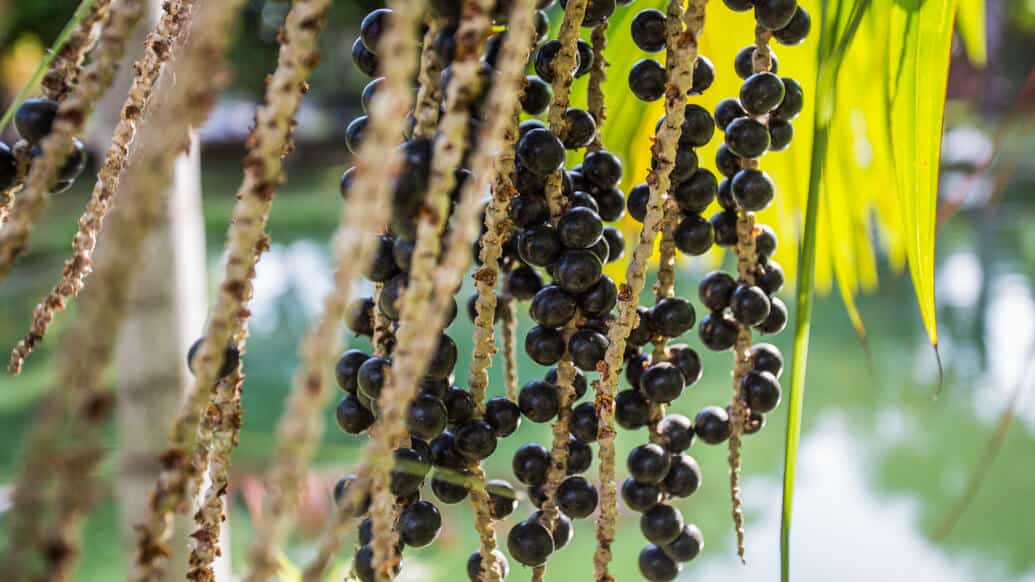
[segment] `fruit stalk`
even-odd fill
[[[587,147],[587,152],[594,152],[603,149],[603,126],[606,119],[606,105],[603,85],[607,79],[607,68],[610,64],[606,61],[605,54],[608,39],[607,34],[609,23],[605,22],[593,28],[591,39],[594,58],[592,69],[590,73],[587,95],[588,110],[596,123],[597,130],[592,143]]]
[[[693,0],[684,13],[681,0],[671,0],[668,6],[668,18],[686,24],[673,45],[672,66],[668,68],[665,99],[666,115],[652,148],[657,164],[647,176],[650,195],[639,239],[627,267],[626,280],[619,288],[618,317],[609,329],[609,344],[604,364],[597,366],[602,376],[595,384],[599,431],[598,436],[600,456],[601,510],[597,520],[597,548],[594,558],[595,581],[602,582],[614,580],[607,569],[612,556],[611,547],[615,534],[617,495],[615,488],[615,436],[614,401],[628,336],[637,322],[636,310],[639,296],[645,285],[646,269],[666,211],[675,205],[668,193],[671,183],[670,177],[675,164],[675,155],[685,116],[686,97],[692,85],[693,64],[696,58],[697,37],[703,26],[705,0]]]
[[[367,448],[379,458],[391,458],[392,452],[406,436],[406,416],[409,405],[415,396],[445,324],[445,310],[437,308],[434,296],[447,294],[450,301],[462,274],[457,274],[455,282],[436,277],[443,233],[448,219],[450,193],[456,186],[456,170],[460,165],[470,123],[470,103],[479,89],[480,52],[491,30],[488,14],[492,7],[490,0],[468,0],[464,2],[460,28],[456,31],[457,55],[451,67],[452,77],[445,93],[445,109],[438,125],[431,164],[431,175],[426,196],[417,227],[417,238],[409,274],[409,283],[402,300],[396,346],[390,376],[378,403],[382,414],[378,433],[371,440]],[[390,580],[395,563],[394,548],[398,535],[393,526],[395,498],[389,487],[389,467],[378,463],[372,476],[374,494],[371,515],[373,522],[373,555],[375,574],[378,580]],[[465,255],[470,256],[469,242],[465,242]],[[450,264],[443,264],[443,270],[450,275]]]
[[[26,357],[45,336],[56,314],[64,309],[69,298],[78,296],[92,268],[92,257],[103,220],[107,216],[128,162],[130,144],[134,141],[142,118],[150,103],[153,90],[160,74],[169,61],[175,44],[180,41],[194,0],[176,0],[164,4],[164,11],[154,31],[149,34],[145,43],[144,55],[135,63],[136,74],[124,104],[108,150],[72,243],[72,256],[65,262],[61,279],[34,309],[32,323],[29,330],[12,352],[7,371],[14,376],[20,373]]]
[[[505,296],[502,300],[504,304],[501,329],[504,360],[506,396],[510,400],[516,403],[518,391],[516,330],[517,310],[517,303],[514,298]]]
[[[381,310],[376,308],[372,310],[372,320],[373,329],[372,344],[374,349],[375,355],[384,357],[389,355],[395,340],[394,333],[392,329],[392,322],[384,314]],[[373,298],[376,306],[379,302],[384,288],[384,283],[376,283]]]
[[[441,82],[441,76],[443,65],[435,49],[435,39],[443,27],[442,19],[428,19],[427,30],[423,38],[418,77],[420,87],[417,92],[415,112],[416,126],[413,134],[418,137],[429,137],[433,135],[439,118],[442,99]]]
[[[93,48],[97,40],[96,26],[105,22],[111,12],[112,0],[95,0],[89,11],[61,49],[55,56],[47,72],[41,82],[41,89],[46,97],[56,102],[61,102],[68,96],[79,81],[82,71],[82,64],[86,56]]]
[[[728,445],[728,461],[730,468],[730,481],[731,509],[737,541],[737,554],[744,563],[745,549],[744,522],[740,484],[742,434],[749,414],[741,393],[741,383],[744,376],[751,368],[750,350],[752,345],[752,332],[750,326],[738,322],[738,334],[734,349],[735,365],[733,373],[733,394],[730,419],[731,427]],[[743,284],[754,285],[757,267],[757,257],[755,241],[755,216],[753,212],[740,209],[738,213],[736,250],[739,279]],[[753,72],[757,73],[771,70],[771,55],[768,43],[772,33],[760,25],[756,27],[756,48],[753,54]],[[757,169],[759,164],[756,159],[743,159],[740,166],[745,169]]]
[[[389,223],[391,208],[391,189],[402,167],[402,161],[397,151],[397,136],[402,135],[407,114],[414,102],[408,81],[417,70],[418,54],[416,39],[420,16],[426,5],[425,0],[396,0],[389,3],[395,16],[381,41],[378,51],[386,80],[371,104],[370,120],[355,162],[355,174],[333,245],[336,268],[332,291],[325,297],[323,313],[307,332],[301,346],[302,368],[296,375],[278,430],[279,447],[271,469],[271,486],[280,500],[262,521],[250,552],[251,566],[246,581],[268,580],[276,574],[278,563],[275,553],[288,525],[301,476],[312,456],[323,427],[321,415],[328,396],[325,374],[339,348],[338,327],[349,305],[353,279],[370,265],[376,250],[376,239],[370,232]]]
[[[41,154],[33,162],[25,179],[25,190],[15,202],[8,220],[0,234],[0,282],[8,275],[16,259],[28,249],[28,240],[35,225],[49,201],[50,191],[57,181],[58,172],[74,149],[73,139],[83,131],[97,101],[111,85],[124,55],[127,43],[143,12],[141,0],[122,0],[112,12],[112,18],[102,30],[93,62],[81,73],[82,79],[67,88],[66,95],[60,100],[58,110],[49,134],[40,142]],[[106,13],[110,2],[101,2],[102,7],[95,5],[91,14]],[[72,60],[66,60],[62,66],[71,66]]]
[[[248,144],[250,149],[244,161],[245,172],[244,181],[239,189],[228,236],[227,263],[221,297],[224,320],[229,322],[233,342],[241,352],[247,333],[247,305],[252,295],[256,264],[268,245],[268,237],[263,234],[277,186],[283,181],[283,156],[291,149],[294,119],[307,88],[306,81],[318,60],[317,41],[323,29],[330,4],[329,0],[298,0],[293,4],[280,37],[278,64],[267,85],[264,103],[256,110],[256,124]],[[188,580],[211,580],[214,575],[211,566],[217,554],[221,524],[225,514],[224,497],[229,478],[230,455],[237,444],[242,415],[240,393],[243,379],[239,365],[237,370],[219,383],[203,421],[203,431],[212,435],[209,455],[210,485],[194,518],[199,528],[190,536],[194,540],[188,571]],[[194,367],[196,372],[203,363],[199,358]]]

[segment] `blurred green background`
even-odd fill
[[[1026,367],[1035,354],[1035,230],[1035,166],[1021,162],[1003,179],[1009,161],[1024,160],[1035,144],[1030,117],[1017,118],[997,163],[987,172],[972,174],[990,153],[992,138],[1031,70],[1035,48],[1035,3],[1016,0],[989,0],[989,68],[979,72],[959,60],[951,76],[942,194],[947,201],[966,193],[966,203],[939,233],[937,272],[945,383],[936,400],[938,369],[921,327],[908,277],[882,271],[880,291],[859,301],[869,333],[872,367],[836,296],[821,298],[815,317],[794,529],[793,560],[796,580],[1035,580],[1035,396],[1021,400],[1015,421],[980,493],[949,538],[936,541],[934,533],[961,493],[1011,393],[1033,375]],[[250,516],[245,493],[260,480],[274,446],[273,430],[297,362],[296,344],[330,284],[327,244],[340,210],[337,181],[347,162],[343,128],[356,113],[364,79],[350,64],[349,52],[361,15],[377,2],[338,0],[301,121],[300,149],[288,159],[288,179],[269,222],[274,247],[259,267],[249,352],[246,360],[245,425],[234,465],[231,557],[240,573],[250,536]],[[783,408],[772,414],[766,429],[747,440],[744,451],[748,550],[746,567],[736,560],[729,507],[725,447],[694,446],[706,479],[701,491],[678,506],[705,533],[706,551],[682,571],[684,580],[773,580],[779,572],[778,539],[784,420]],[[202,180],[210,282],[219,274],[222,242],[240,175],[241,139],[264,78],[275,62],[274,32],[289,4],[253,0],[233,51],[234,83],[206,131]],[[54,200],[29,254],[0,291],[0,346],[12,345],[20,336],[34,304],[59,271],[90,185],[84,182]],[[0,93],[10,99],[75,7],[75,1],[8,1],[0,52]],[[0,378],[0,478],[9,484],[34,405],[47,384],[54,339],[50,339],[19,378]],[[356,461],[363,440],[340,433],[328,408],[328,428],[314,470],[320,484],[287,553],[292,562],[302,565],[313,552],[330,484]],[[468,507],[448,508],[442,537],[431,548],[408,550],[401,580],[462,580],[462,566],[477,544]],[[117,504],[110,493],[89,522],[79,581],[108,581],[122,578],[123,549],[117,541]],[[729,401],[729,354],[704,354],[705,378],[671,408],[690,417],[701,407]],[[578,523],[574,541],[550,561],[547,580],[590,581],[591,522]],[[615,551],[617,580],[640,580],[635,558],[643,544],[634,514],[623,514]],[[510,452],[526,441],[549,442],[548,427],[525,423],[486,464],[489,476],[511,480]],[[693,298],[700,275],[711,266],[690,262],[678,273],[677,292]],[[471,325],[462,315],[450,330],[463,356],[458,369],[466,369]],[[621,433],[619,459],[646,435]],[[521,380],[539,377],[545,371],[522,358]],[[491,392],[502,393],[500,366],[495,365]],[[774,340],[789,358],[791,332]],[[512,579],[531,574],[512,563]],[[520,330],[531,326],[523,308]],[[55,338],[70,318],[59,318]],[[511,521],[530,510],[526,501]],[[110,460],[101,470],[114,476]]]

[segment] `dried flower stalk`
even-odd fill
[[[592,152],[603,149],[603,125],[606,119],[606,105],[603,84],[607,79],[607,68],[609,64],[606,59],[605,54],[608,39],[607,34],[608,24],[606,21],[592,29],[591,40],[594,58],[593,66],[590,73],[587,95],[588,110],[595,120],[597,130],[593,140],[587,150]]]
[[[278,567],[275,551],[290,522],[302,473],[312,456],[323,428],[321,413],[329,395],[326,374],[340,345],[337,330],[350,301],[352,281],[372,262],[377,243],[370,232],[387,224],[392,206],[391,191],[402,162],[396,151],[397,138],[403,131],[407,113],[414,102],[408,83],[417,69],[418,53],[415,39],[425,0],[396,0],[390,3],[394,16],[382,39],[378,51],[386,80],[371,104],[370,119],[360,151],[355,160],[355,175],[340,225],[334,239],[335,270],[333,289],[325,299],[323,313],[306,334],[301,347],[302,367],[296,378],[278,429],[278,450],[271,469],[269,488],[272,499],[269,510],[262,520],[250,552],[251,568],[246,581],[268,580],[275,575]]]
[[[376,308],[372,310],[372,316],[373,334],[371,340],[375,355],[384,357],[390,354],[395,341],[392,321],[388,319],[380,309]],[[376,283],[373,297],[374,305],[379,305],[384,286],[384,283]]]
[[[124,182],[126,200],[113,215],[106,242],[98,259],[96,295],[84,303],[80,317],[68,337],[68,360],[62,367],[60,386],[65,389],[70,385],[76,388],[69,439],[76,445],[62,459],[63,471],[57,493],[61,501],[47,545],[67,550],[51,561],[47,579],[62,579],[71,573],[76,542],[83,515],[93,497],[94,470],[104,451],[98,430],[110,409],[110,396],[101,388],[100,377],[111,356],[123,316],[122,311],[133,276],[142,257],[141,248],[148,235],[161,221],[171,179],[173,162],[189,141],[188,129],[203,122],[224,80],[221,55],[227,41],[226,29],[231,26],[235,14],[212,9],[200,12],[194,32],[194,42],[187,46],[175,69],[177,83],[170,86],[168,97],[148,121],[153,138],[141,143]]]
[[[163,4],[163,13],[155,29],[146,39],[144,55],[135,63],[136,75],[122,108],[120,117],[85,211],[79,220],[79,227],[72,244],[74,254],[65,263],[61,279],[34,309],[32,323],[28,332],[13,350],[7,370],[12,375],[20,374],[25,359],[39,341],[43,339],[56,313],[64,309],[69,298],[79,294],[91,269],[91,258],[102,223],[110,208],[128,159],[130,146],[136,136],[139,123],[150,102],[155,83],[171,55],[173,46],[180,37],[188,19],[193,0],[175,0]]]
[[[444,65],[435,49],[435,38],[444,27],[441,19],[429,19],[423,41],[418,75],[419,87],[416,99],[415,114],[416,124],[414,135],[420,137],[429,137],[433,135],[438,122],[442,100],[441,81],[441,75]]]
[[[552,85],[553,97],[548,112],[548,124],[551,131],[563,141],[566,131],[564,116],[569,104],[571,87],[574,81],[574,74],[577,67],[577,44],[580,28],[585,15],[588,0],[570,0],[566,6],[562,23],[558,35],[560,49],[555,58],[553,71],[554,79]],[[548,178],[545,189],[545,195],[550,208],[551,218],[555,222],[567,203],[563,196],[561,171],[557,171]]]
[[[57,102],[63,101],[71,92],[78,82],[82,72],[81,67],[86,55],[94,46],[97,39],[96,26],[103,23],[109,16],[112,0],[95,0],[88,13],[79,23],[59,52],[55,56],[48,71],[41,82],[41,89],[46,97]]]
[[[602,378],[595,383],[596,405],[600,428],[598,434],[600,462],[601,510],[596,523],[598,545],[594,558],[595,579],[599,582],[614,580],[608,570],[615,531],[617,496],[615,488],[614,399],[628,336],[637,321],[636,310],[639,295],[645,285],[646,268],[667,209],[675,205],[668,193],[677,145],[685,115],[686,97],[692,84],[693,65],[696,59],[697,37],[703,25],[704,0],[693,0],[684,14],[680,0],[670,0],[667,12],[670,21],[685,21],[686,26],[676,40],[667,72],[668,80],[666,90],[666,116],[652,148],[652,154],[658,165],[648,174],[647,182],[650,187],[650,196],[642,229],[627,269],[626,280],[619,288],[619,316],[609,329],[609,345],[604,363],[597,366]]]
[[[51,131],[40,143],[42,154],[32,163],[25,180],[25,191],[15,202],[8,222],[0,233],[0,282],[10,272],[17,257],[26,251],[31,231],[49,200],[49,192],[56,182],[58,172],[73,149],[73,138],[82,132],[96,102],[111,85],[122,60],[128,40],[140,16],[135,0],[125,0],[118,5],[109,24],[102,31],[94,61],[82,73],[83,79],[70,88],[67,97],[61,100]],[[99,11],[96,5],[91,14]]]
[[[750,413],[740,393],[741,380],[751,367],[750,351],[752,344],[752,334],[750,326],[739,324],[737,339],[734,346],[735,367],[733,373],[733,393],[730,418],[731,428],[728,446],[728,461],[730,468],[730,483],[731,509],[737,541],[737,553],[743,563],[745,559],[745,545],[744,522],[740,484],[742,434]],[[737,225],[737,244],[735,248],[738,264],[739,281],[749,285],[754,285],[757,268],[757,259],[755,243],[755,217],[753,212],[740,210]],[[770,71],[771,67],[771,54],[768,44],[772,32],[759,25],[755,30],[756,46],[752,59],[754,72]],[[753,159],[743,159],[740,164],[744,168],[758,169],[758,161]]]
[[[517,302],[511,297],[503,297],[504,307],[501,331],[503,347],[505,378],[506,395],[509,400],[517,402],[518,389],[516,328],[517,312]]]
[[[463,3],[463,12],[457,32],[457,54],[451,66],[452,78],[446,91],[444,112],[440,120],[431,163],[431,175],[425,201],[419,217],[415,248],[409,274],[409,284],[403,298],[391,373],[380,399],[381,427],[368,446],[387,459],[406,435],[405,420],[409,404],[416,395],[419,385],[445,325],[445,310],[436,308],[433,295],[449,294],[450,301],[462,275],[449,273],[456,281],[445,282],[436,270],[442,246],[441,242],[449,212],[449,194],[456,186],[455,172],[460,165],[468,136],[470,104],[481,87],[479,76],[481,50],[492,29],[488,13],[492,6],[491,0],[468,0]],[[373,551],[375,574],[379,580],[389,580],[396,561],[394,550],[397,534],[393,527],[394,497],[387,486],[389,479],[388,466],[376,466],[372,478],[374,495],[371,513],[373,521]],[[468,241],[463,249],[468,261],[470,253]]]

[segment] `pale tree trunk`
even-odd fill
[[[200,149],[195,139],[190,152],[178,159],[165,222],[157,228],[145,245],[145,264],[137,275],[116,355],[118,475],[115,481],[120,514],[122,548],[132,548],[136,537],[134,527],[145,519],[148,497],[160,470],[156,458],[167,446],[171,423],[192,384],[186,361],[187,350],[203,329],[207,300],[205,240],[201,204]],[[137,51],[129,55],[118,83],[99,108],[91,136],[98,152],[106,149],[133,73],[132,62],[139,56],[145,36],[160,16],[162,0],[151,0],[148,16],[138,35]],[[166,581],[184,580],[189,552],[187,541],[193,522],[188,515],[179,519],[171,545],[172,555]],[[217,581],[229,581],[228,523],[223,525],[223,556],[216,563]],[[152,106],[160,102],[162,89],[158,87]]]

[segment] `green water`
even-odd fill
[[[1024,401],[982,489],[951,534],[937,542],[934,533],[962,491],[1011,392],[1015,389],[1035,338],[1035,308],[1030,277],[1035,270],[1035,239],[1022,226],[1031,220],[1031,207],[1019,206],[990,217],[963,215],[952,222],[939,241],[939,285],[945,382],[937,400],[937,367],[921,327],[908,280],[885,272],[880,293],[863,298],[860,305],[868,328],[872,368],[835,295],[818,301],[812,344],[793,538],[794,580],[910,580],[914,581],[1035,580],[1035,502],[1035,395]],[[246,422],[235,464],[235,483],[259,479],[273,446],[273,430],[296,363],[296,342],[326,288],[327,259],[323,251],[334,213],[299,210],[300,204],[281,205],[272,227],[279,242],[261,264],[247,368]],[[747,566],[737,561],[730,517],[725,448],[695,444],[691,452],[704,470],[704,485],[695,496],[678,504],[687,520],[697,524],[706,536],[705,552],[683,569],[682,580],[777,580],[779,575],[778,542],[785,406],[780,407],[760,434],[748,438],[744,448],[744,495],[747,520]],[[408,550],[401,580],[462,581],[465,558],[477,546],[467,506],[445,508],[445,524],[441,539],[428,549]],[[19,380],[0,379],[0,433],[8,444],[0,453],[0,479],[9,480],[32,407],[50,369],[45,349]],[[61,248],[49,252],[45,245],[0,293],[0,344],[7,345],[18,335],[32,301],[58,267]],[[89,524],[79,581],[107,581],[121,578],[116,506],[109,496]],[[701,407],[729,401],[729,354],[706,354],[704,379],[671,408],[690,417]],[[547,580],[575,582],[592,580],[593,524],[578,522],[574,541],[550,560]],[[328,431],[314,471],[327,481],[345,472],[357,457],[362,440],[339,432],[328,409]],[[622,514],[613,568],[618,581],[640,580],[635,559],[643,543],[634,514]],[[548,427],[525,422],[486,464],[490,477],[512,479],[509,462],[512,450],[527,440],[549,441]],[[249,514],[238,489],[233,492],[233,563],[241,572],[249,535]],[[304,563],[313,551],[316,514],[293,541],[287,556],[296,564]],[[461,346],[460,370],[467,366],[471,325],[461,316],[449,331]],[[210,241],[219,241],[226,201],[212,204]],[[46,236],[60,240],[69,224],[60,204]],[[701,272],[690,268],[680,273],[677,289],[691,295]],[[620,435],[618,456],[647,438],[642,431]],[[535,378],[545,371],[523,360],[521,379]],[[512,563],[511,579],[525,579],[531,572]],[[789,358],[789,331],[776,340]],[[493,391],[502,391],[498,366],[494,367]],[[528,514],[530,505],[525,501],[510,522]],[[211,269],[218,268],[218,248],[212,244]]]

